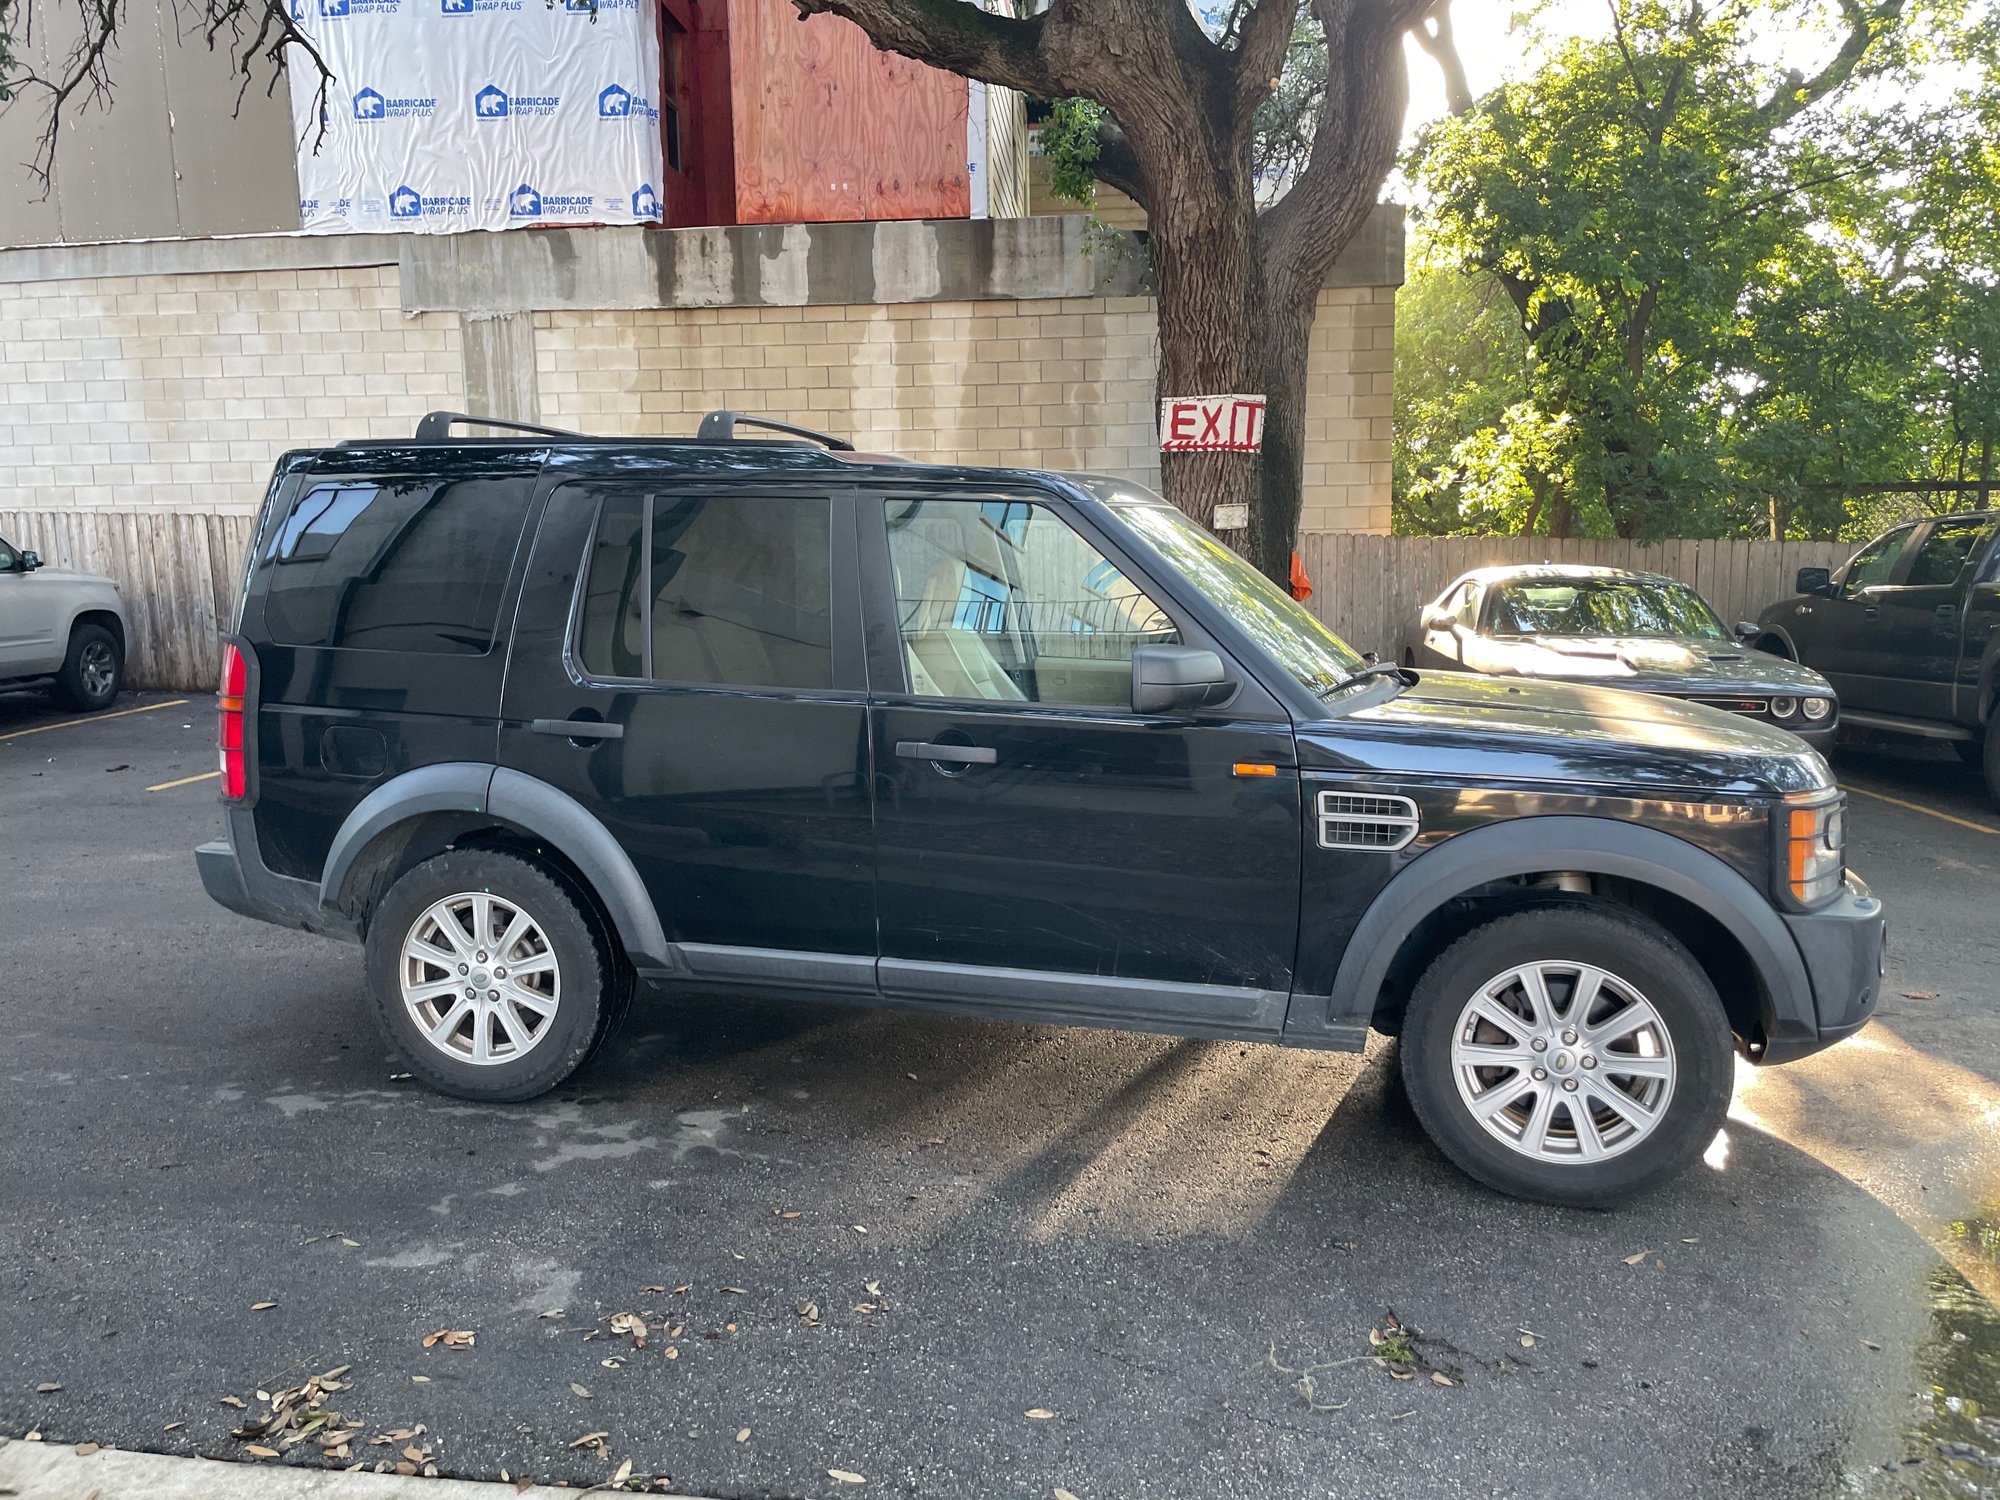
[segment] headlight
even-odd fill
[[[1769,706],[1772,716],[1779,719],[1789,719],[1798,712],[1798,700],[1786,695],[1769,699]]]
[[[1838,790],[1788,794],[1780,815],[1785,819],[1783,844],[1788,892],[1800,906],[1820,906],[1839,892],[1844,876],[1844,799]]]
[[[1802,708],[1805,717],[1810,720],[1821,721],[1827,718],[1833,706],[1830,699],[1809,697],[1802,700]]]

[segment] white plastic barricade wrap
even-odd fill
[[[556,223],[659,222],[662,144],[659,110],[661,74],[654,8],[637,0],[323,0],[290,0],[296,22],[320,50],[335,77],[327,89],[324,133],[315,123],[317,72],[297,50],[289,65],[304,230],[312,232],[452,232]]]

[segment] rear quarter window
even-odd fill
[[[319,479],[308,481],[267,543],[258,568],[264,577],[264,628],[275,645],[467,656],[485,654],[494,644],[500,600],[532,496],[532,480],[527,477],[489,477],[440,481],[432,479]]]

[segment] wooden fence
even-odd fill
[[[1790,593],[1799,566],[1839,566],[1855,549],[1855,543],[1779,543],[1743,540],[1670,540],[1652,543],[1524,538],[1434,538],[1332,533],[1302,536],[1299,551],[1316,591],[1309,607],[1353,646],[1394,660],[1408,643],[1418,610],[1469,568],[1508,562],[1586,562],[1663,573],[1685,580],[1705,595],[1727,622],[1754,617],[1767,604]],[[219,671],[218,625],[232,618],[254,519],[246,514],[206,515],[142,511],[0,511],[0,537],[39,553],[46,562],[103,573],[119,583],[132,622],[129,680],[133,686],[193,691],[213,687]]]

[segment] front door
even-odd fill
[[[885,996],[967,1001],[1033,1015],[1199,1030],[1205,1025],[1278,1029],[1291,979],[1298,915],[1302,840],[1298,776],[1288,716],[1250,679],[1224,708],[1173,718],[1131,712],[1132,652],[1143,643],[1209,645],[1118,548],[1059,503],[1024,494],[929,496],[864,502],[861,543],[871,682],[871,735],[875,759],[880,981]]]
[[[1869,543],[1841,570],[1831,598],[1816,602],[1810,635],[1797,634],[1801,661],[1825,675],[1833,685],[1844,709],[1888,711],[1880,696],[1882,648],[1879,627],[1880,609],[1877,593],[1895,578],[1915,528],[1905,525]]]
[[[1872,642],[1878,659],[1874,664],[1879,680],[1867,689],[1883,712],[1938,721],[1952,718],[1952,698],[1964,621],[1960,612],[1966,596],[1960,580],[1981,556],[1994,524],[1986,517],[1934,521],[1912,546],[1909,563],[1897,581],[1870,590]]]
[[[48,590],[37,590],[32,583],[33,575],[22,570],[19,551],[0,538],[0,678],[15,673],[50,671],[61,659],[54,637],[56,610],[49,606]]]
[[[875,935],[864,682],[854,590],[852,501],[828,490],[665,485],[613,480],[569,483],[550,495],[523,594],[504,700],[499,762],[557,787],[597,816],[631,858],[666,931],[694,976],[727,979],[773,970],[768,949],[789,952],[785,974],[799,986],[871,993]]]

